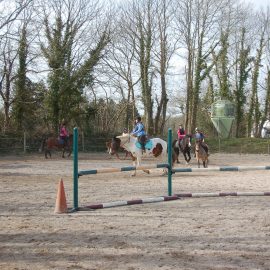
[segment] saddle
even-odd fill
[[[145,142],[144,146],[146,147],[144,148],[150,150],[152,148],[153,144],[151,139],[147,139]],[[137,140],[135,144],[137,148],[142,149],[142,146],[140,142],[138,141]]]
[[[60,145],[65,146],[69,145],[68,144],[68,140],[70,140],[68,138],[64,139],[65,138],[58,137],[58,141]]]

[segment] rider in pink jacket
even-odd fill
[[[59,135],[61,140],[63,140],[63,143],[66,145],[67,144],[69,135],[68,131],[66,127],[66,123],[63,121],[60,127],[60,135]]]
[[[179,142],[179,144],[181,140],[186,136],[186,132],[183,127],[181,123],[179,126],[179,128],[177,132]]]

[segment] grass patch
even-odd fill
[[[220,152],[231,153],[255,154],[270,154],[270,139],[254,138],[236,138],[222,139],[214,138],[208,138],[205,140],[209,147],[211,153],[216,153]]]

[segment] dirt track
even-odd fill
[[[53,214],[59,178],[63,178],[69,208],[72,207],[72,159],[62,159],[55,152],[51,160],[45,160],[42,155],[22,157],[1,157],[0,162],[1,201],[0,269],[129,269],[201,269],[270,269],[270,197],[185,198],[175,201],[138,205],[59,215]],[[131,177],[130,172],[84,176],[79,179],[79,206],[122,200],[127,200],[167,195],[167,178],[161,176],[161,170],[153,170],[149,176],[139,171],[137,177]],[[205,172],[200,173],[181,173],[173,176],[173,192],[252,191],[270,191],[270,171],[228,172]],[[266,155],[234,155],[216,154],[211,156],[209,166],[242,165],[270,165],[270,157]],[[100,167],[121,167],[131,165],[131,162],[111,159],[106,154],[80,154],[79,169],[92,169]],[[194,159],[190,165],[179,164],[178,167],[197,167]],[[156,160],[145,160],[145,164],[155,164]]]

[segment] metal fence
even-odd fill
[[[37,137],[31,137],[24,133],[24,135],[15,137],[9,136],[0,135],[0,154],[19,153],[31,153],[38,152],[45,137],[35,138]],[[106,151],[106,142],[108,138],[104,137],[105,136],[99,137],[100,136],[92,137],[87,137],[81,136],[79,143],[79,151],[92,152],[99,152]]]
[[[249,153],[264,154],[270,154],[270,139],[247,138],[239,139],[229,139],[221,140],[214,138],[207,138],[205,142],[209,145],[210,153],[234,153],[245,154]],[[32,137],[24,133],[24,135],[20,136],[0,135],[0,154],[25,153],[38,153],[41,146],[42,142],[45,137]],[[106,142],[110,138],[112,138],[112,135],[106,135],[108,136],[101,135],[85,136],[81,133],[78,146],[80,151],[85,152],[106,152]]]

